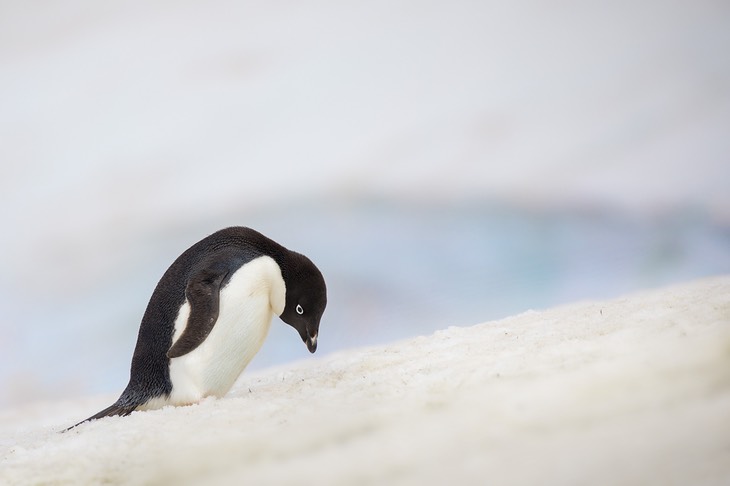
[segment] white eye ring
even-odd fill
[[[296,312],[300,315],[302,315],[304,311],[302,307],[298,304],[296,307]]]

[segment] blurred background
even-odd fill
[[[18,2],[0,0],[0,407],[100,393],[118,393],[125,387],[140,319],[154,286],[169,264],[191,244],[222,227],[245,224],[310,257],[322,269],[329,286],[329,305],[322,323],[318,356],[351,347],[387,342],[456,325],[463,326],[578,300],[608,298],[642,289],[730,271],[730,3],[713,1],[426,1],[316,2],[55,0]],[[250,369],[309,357],[294,330],[275,319],[268,341]]]

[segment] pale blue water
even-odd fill
[[[150,235],[142,254],[130,256],[105,283],[92,291],[65,300],[53,299],[28,305],[29,300],[2,298],[8,324],[0,365],[0,405],[16,403],[27,397],[36,399],[121,391],[128,377],[128,368],[139,322],[156,280],[182,250],[215,229],[234,224],[248,225],[309,256],[321,268],[329,287],[329,304],[321,326],[318,355],[352,347],[381,343],[423,334],[454,325],[464,326],[577,300],[609,298],[634,291],[706,276],[730,273],[730,227],[715,224],[701,212],[686,211],[657,218],[639,218],[599,212],[541,212],[482,204],[446,206],[397,204],[381,202],[321,202],[252,213],[242,211]],[[268,341],[249,369],[310,357],[295,332],[276,319]]]

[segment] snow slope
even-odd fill
[[[730,472],[730,275],[606,302],[582,303],[464,328],[449,328],[437,333],[381,347],[353,350],[243,376],[228,397],[182,408],[172,408],[95,421],[61,435],[57,431],[107,404],[113,397],[36,405],[0,415],[0,484],[278,484],[661,484],[728,484]]]

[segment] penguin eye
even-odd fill
[[[297,314],[302,315],[304,311],[302,307],[298,304],[296,307],[296,310]]]

